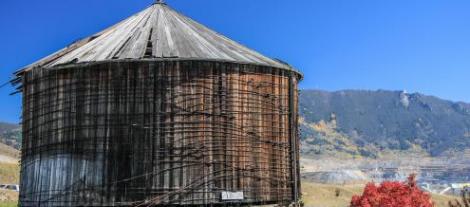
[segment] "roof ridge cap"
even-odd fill
[[[163,0],[155,0],[153,4],[161,4],[166,5],[166,2]]]

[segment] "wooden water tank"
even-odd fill
[[[22,152],[20,206],[99,206],[238,205],[278,204],[287,205],[299,201],[299,194],[298,89],[301,74],[285,63],[265,57],[215,32],[176,12],[163,3],[156,3],[141,12],[97,34],[77,42],[17,72],[23,96],[23,148]]]

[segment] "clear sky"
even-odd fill
[[[167,3],[180,12],[233,39],[268,56],[283,59],[306,74],[300,88],[309,89],[337,90],[344,89],[369,89],[406,90],[410,92],[419,92],[452,100],[470,102],[470,1],[465,0],[288,0],[167,0]],[[76,40],[97,32],[143,9],[150,4],[153,0],[16,0],[0,0],[0,84],[9,80],[12,72],[61,48]],[[19,122],[21,106],[21,95],[9,96],[12,87],[2,87],[0,91],[0,121]]]

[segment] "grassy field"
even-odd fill
[[[319,184],[306,182],[302,182],[302,192],[303,196],[302,197],[306,207],[347,207],[353,195],[361,194],[359,193],[363,190],[363,185],[350,185],[340,186],[323,184]],[[336,198],[336,190],[339,189],[340,194]]]
[[[17,207],[18,205],[19,204],[15,201],[11,201],[13,202],[0,202],[0,207]]]
[[[5,156],[13,158],[17,160],[20,158],[20,151],[9,146],[2,143],[0,143],[0,154]]]
[[[19,172],[20,168],[18,164],[2,163],[0,163],[0,183],[5,184],[15,184],[19,183]]]
[[[2,190],[0,190],[0,207],[4,207],[17,206],[18,197],[18,193],[17,192]]]
[[[20,154],[21,153],[17,150],[6,145],[0,143],[0,183],[3,184],[15,184],[19,182],[19,166],[18,162]]]
[[[10,147],[0,143],[0,184],[19,184],[19,174],[20,168],[18,163],[19,155],[19,151]],[[0,190],[0,207],[10,207],[17,206],[18,194],[17,192],[2,190]]]
[[[19,168],[18,164],[10,164],[0,163],[0,183],[3,183],[14,184],[19,182]],[[17,192],[10,191],[0,190],[0,207],[10,207],[17,206],[18,194]]]
[[[302,186],[303,200],[306,207],[348,207],[350,202],[353,195],[361,195],[364,185],[333,185],[312,183],[306,182],[302,182]],[[436,205],[436,207],[448,207],[447,205],[448,201],[457,199],[457,197],[450,196],[436,195],[432,195],[432,198]],[[339,190],[339,195],[340,196],[336,197],[336,191]]]
[[[17,164],[20,157],[20,151],[17,150],[11,147],[4,144],[0,143],[0,163],[4,163]]]

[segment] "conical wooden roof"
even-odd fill
[[[37,67],[46,68],[51,68],[65,65],[74,64],[100,62],[115,60],[178,59],[212,60],[262,65],[291,70],[293,70],[290,66],[280,61],[266,57],[222,35],[215,32],[172,9],[164,3],[155,3],[146,9],[105,30],[85,39],[78,41],[59,51],[27,67],[23,70],[30,70]]]

